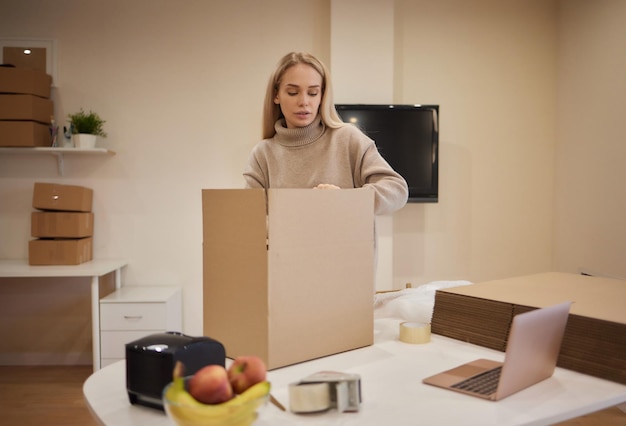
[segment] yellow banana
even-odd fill
[[[194,424],[196,417],[193,411],[186,407],[199,407],[204,406],[190,395],[184,388],[184,366],[179,360],[175,366],[173,373],[173,380],[171,384],[166,387],[163,398],[171,403],[165,405],[166,410],[169,411],[171,416],[176,419],[178,424]]]
[[[256,409],[265,402],[269,396],[270,388],[270,383],[266,381],[258,383],[239,395],[230,400],[220,404],[203,404],[191,396],[184,388],[183,363],[177,362],[173,375],[173,382],[165,389],[164,396],[170,403],[165,405],[166,409],[177,424],[183,426],[201,425],[210,426],[214,425],[231,426],[247,426],[252,424],[257,416]]]
[[[225,406],[240,405],[245,404],[250,401],[261,398],[269,394],[271,386],[269,382],[265,381],[256,384],[249,388],[241,394],[230,400],[217,405],[221,406]]]

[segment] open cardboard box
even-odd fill
[[[228,356],[257,355],[272,369],[373,344],[374,249],[374,192],[367,189],[337,190],[287,189],[206,189],[202,191],[203,211],[203,298],[204,334],[223,343]]]

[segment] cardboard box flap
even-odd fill
[[[219,243],[244,245],[249,244],[261,244],[265,247],[267,238],[266,225],[266,202],[265,191],[261,189],[204,189],[202,193],[203,199],[203,227],[205,236],[210,236],[212,244]]]
[[[365,242],[374,240],[374,217],[373,213],[374,197],[374,191],[365,189],[326,190],[277,189],[269,189],[268,194],[269,226],[271,232],[270,245],[301,245],[316,246],[328,244],[344,244],[357,241]]]
[[[306,359],[328,355],[328,346],[338,352],[372,344],[373,336],[373,314],[372,303],[374,291],[373,272],[374,234],[373,191],[357,189],[336,191],[328,190],[314,190],[270,189],[268,193],[269,251],[269,287],[271,293],[269,315],[270,358],[281,366]],[[363,269],[364,265],[371,265],[373,270]],[[298,342],[297,348],[292,344]]]
[[[263,326],[267,320],[267,288],[266,284],[267,268],[266,199],[264,190],[224,189],[206,189],[202,191],[203,225],[203,274],[204,334],[221,342],[225,345],[228,354],[252,354],[251,348],[255,348],[255,354],[267,360],[265,344],[267,340],[267,331]]]

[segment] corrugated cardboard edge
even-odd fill
[[[270,358],[272,365],[281,366],[373,344],[374,245],[373,191],[357,189],[336,191],[274,190],[269,189],[269,237],[270,336]]]

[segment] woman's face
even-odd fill
[[[279,105],[284,116],[288,128],[295,128],[304,127],[312,123],[317,116],[322,98],[322,76],[310,65],[299,63],[287,69],[283,75],[276,95],[274,99],[275,104]]]

